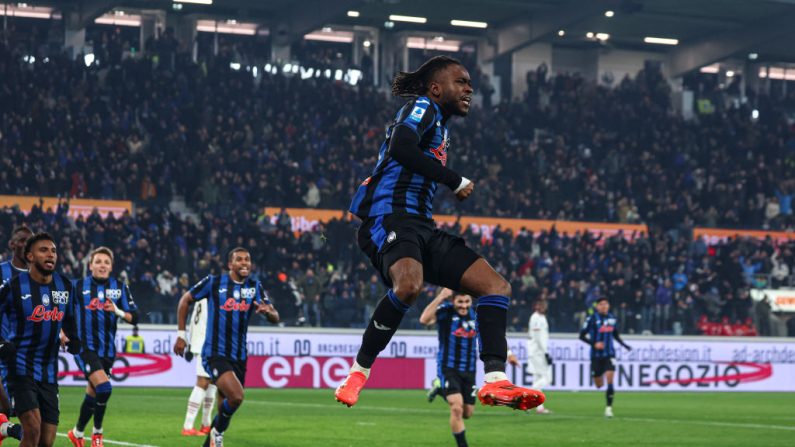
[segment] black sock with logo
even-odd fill
[[[364,333],[362,343],[356,358],[357,363],[364,368],[370,368],[381,351],[385,349],[391,339],[397,330],[401,322],[403,317],[410,307],[400,301],[390,288],[385,297],[380,300]]]

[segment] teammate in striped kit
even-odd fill
[[[414,72],[401,72],[392,80],[393,95],[411,98],[397,113],[379,150],[378,159],[372,174],[359,186],[349,210],[363,221],[357,234],[360,249],[365,253],[390,289],[378,304],[363,335],[361,347],[347,377],[335,392],[335,399],[349,407],[355,405],[379,353],[385,349],[411,305],[416,301],[425,282],[461,291],[477,298],[477,321],[480,333],[480,358],[484,364],[486,382],[477,396],[484,405],[502,405],[523,410],[533,408],[544,401],[542,392],[513,385],[505,373],[507,348],[506,329],[511,290],[510,284],[460,238],[438,229],[432,217],[432,202],[439,183],[448,187],[459,200],[466,200],[474,192],[474,183],[447,167],[450,142],[448,123],[453,116],[467,116],[473,92],[470,75],[460,62],[450,57],[439,56],[430,59]]]
[[[594,382],[598,389],[603,385],[603,375],[607,382],[605,417],[613,418],[612,406],[614,394],[613,382],[615,367],[615,348],[613,343],[614,339],[626,349],[631,351],[631,347],[622,341],[619,334],[617,320],[613,314],[609,312],[610,306],[608,298],[602,297],[596,301],[596,312],[589,316],[580,332],[580,339],[591,346],[591,371]]]
[[[471,297],[467,295],[453,293],[450,289],[443,288],[431,303],[426,306],[420,317],[420,322],[428,326],[438,323],[439,349],[437,355],[437,376],[441,378],[440,392],[444,395],[450,408],[450,426],[458,447],[467,447],[464,420],[471,417],[474,411],[477,388],[475,379],[477,356],[477,325]]]
[[[59,417],[57,374],[58,370],[58,351],[61,343],[65,343],[69,352],[75,354],[81,350],[76,318],[80,318],[74,308],[74,289],[69,279],[56,272],[57,250],[53,238],[44,232],[28,238],[23,252],[29,266],[29,272],[23,272],[0,287],[0,314],[9,319],[9,339],[17,350],[5,359],[9,368],[9,390],[14,399],[15,410],[20,419],[24,433],[20,447],[51,447],[55,439]],[[60,334],[62,328],[67,338],[61,341]]]
[[[23,225],[13,228],[8,244],[12,256],[10,260],[0,263],[0,285],[21,273],[27,271],[27,262],[24,256],[24,249],[26,241],[34,234],[27,226]],[[22,433],[21,426],[8,422],[7,416],[13,413],[10,397],[7,393],[7,383],[8,371],[5,363],[1,358],[0,354],[0,377],[2,381],[0,385],[0,443],[4,437],[10,437],[21,440]],[[0,316],[0,340],[8,340],[9,322],[5,317]]]
[[[243,402],[247,355],[246,337],[249,320],[254,313],[263,313],[270,322],[277,323],[279,319],[278,313],[271,303],[260,282],[249,277],[252,267],[250,253],[246,249],[238,247],[230,251],[228,258],[228,274],[208,276],[194,286],[182,296],[178,305],[178,331],[174,351],[178,355],[183,356],[187,347],[185,327],[190,304],[198,300],[206,300],[208,316],[207,332],[201,354],[204,368],[209,373],[223,399],[218,412],[212,423],[211,431],[204,443],[204,447],[222,447],[224,433],[228,427],[232,416]]]
[[[89,269],[91,274],[75,282],[75,297],[76,309],[80,314],[78,329],[82,343],[82,351],[74,357],[77,364],[87,380],[86,391],[75,427],[66,434],[74,447],[84,447],[84,429],[93,415],[94,423],[91,447],[104,447],[102,426],[112,388],[109,378],[116,355],[116,332],[118,320],[123,320],[133,325],[137,324],[138,317],[137,309],[127,285],[119,280],[110,276],[113,270],[113,253],[108,247],[99,247],[92,251],[89,257]]]
[[[544,300],[538,300],[535,304],[535,311],[532,315],[529,321],[528,332],[529,337],[528,342],[528,363],[527,372],[533,374],[533,388],[540,390],[551,384],[552,378],[552,359],[548,352],[549,326],[545,315],[547,310],[547,302]],[[536,408],[536,412],[540,414],[547,414],[552,413],[541,404]]]
[[[201,353],[205,339],[207,323],[207,302],[203,300],[194,303],[187,334],[188,334],[188,344],[184,357],[189,361],[196,360],[196,383],[190,395],[182,431],[182,436],[206,436],[210,431],[212,410],[215,403],[216,387],[211,381],[209,373],[204,368]],[[194,429],[194,423],[200,409],[202,410],[202,422],[200,430]]]

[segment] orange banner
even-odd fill
[[[132,213],[132,202],[128,201],[84,199],[71,199],[68,201],[69,207],[68,216],[75,218],[82,216],[87,217],[96,209],[103,219],[111,215],[119,217],[125,212]],[[0,208],[5,207],[19,207],[22,212],[28,214],[34,206],[38,206],[42,200],[44,211],[51,210],[56,211],[60,202],[65,200],[53,197],[44,197],[0,195]]]
[[[707,244],[712,245],[739,237],[744,238],[764,239],[768,237],[778,242],[784,242],[795,239],[795,233],[775,231],[749,230],[736,230],[726,229],[704,228],[695,228],[693,235],[695,240],[702,236]]]
[[[493,233],[497,226],[505,230],[510,230],[515,234],[523,230],[535,232],[548,231],[555,227],[559,233],[569,235],[586,232],[607,237],[614,236],[622,232],[626,239],[630,240],[647,233],[647,227],[643,225],[620,224],[592,222],[581,222],[546,220],[538,220],[499,218],[471,216],[461,216],[460,221],[462,228],[469,227],[473,233],[482,235],[486,240],[491,240]],[[320,223],[324,223],[332,219],[344,219],[349,220],[353,218],[348,212],[320,209],[287,208],[286,212],[291,218],[292,228],[295,233],[299,233],[312,230]],[[447,215],[435,215],[434,220],[439,224],[445,226],[453,225],[459,217]],[[265,212],[274,224],[282,208],[266,207]]]

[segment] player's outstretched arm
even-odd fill
[[[435,298],[424,309],[419,319],[421,324],[429,326],[436,323],[436,313],[439,306],[453,295],[452,290],[445,288],[441,288]]]
[[[67,352],[74,355],[79,353],[81,349],[81,341],[79,337],[78,326],[74,312],[67,312],[63,320],[62,335],[66,337],[65,341]]]
[[[587,336],[590,324],[591,319],[589,317],[579,334],[579,339],[584,342],[592,346],[593,346],[594,342]]]
[[[418,134],[409,127],[400,125],[395,127],[390,140],[389,155],[406,168],[415,173],[447,186],[456,193],[461,189],[468,187],[472,182],[466,179],[451,169],[423,154],[419,146],[420,139]]]
[[[104,310],[107,312],[113,313],[119,318],[133,325],[137,325],[138,317],[137,312],[128,312],[124,311],[121,307],[115,305],[111,300],[106,300],[104,306]]]
[[[623,341],[620,337],[620,335],[617,329],[615,329],[613,335],[614,337],[617,342],[626,349],[628,350],[632,350],[632,348]]]
[[[271,323],[275,324],[279,323],[280,319],[278,312],[270,301],[259,304],[255,312],[259,314],[263,314],[267,320]]]
[[[175,354],[182,356],[184,355],[187,344],[185,332],[186,326],[186,321],[190,305],[193,303],[194,299],[190,291],[183,293],[178,304],[177,313],[177,326],[178,324],[177,338],[174,347]]]
[[[520,363],[517,356],[509,349],[507,351],[507,362],[512,365],[516,366],[520,366]]]

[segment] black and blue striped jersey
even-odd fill
[[[75,294],[76,309],[80,314],[78,329],[82,343],[82,349],[95,352],[101,358],[112,358],[116,356],[115,336],[119,317],[112,312],[104,311],[105,301],[110,300],[121,310],[132,313],[136,312],[137,308],[126,284],[114,278],[110,278],[106,281],[99,281],[90,276],[75,281]]]
[[[618,328],[617,318],[611,313],[605,315],[595,312],[587,318],[580,332],[581,338],[587,334],[588,340],[591,345],[591,359],[604,358],[613,358],[616,354],[614,341]],[[597,349],[594,347],[596,342],[601,342],[605,345],[603,349]]]
[[[389,146],[391,137],[398,126],[405,126],[417,134],[419,138],[419,148],[423,155],[446,167],[449,144],[449,132],[440,107],[426,96],[421,96],[406,103],[397,113],[393,122],[387,130],[386,137],[379,150],[379,156],[373,173],[358,188],[349,209],[354,214],[362,219],[393,214],[411,214],[432,218],[433,199],[438,186],[435,181],[409,170],[389,155]]]
[[[447,302],[440,305],[437,309],[436,314],[439,343],[439,349],[437,355],[437,365],[440,378],[443,368],[450,368],[461,372],[472,373],[476,371],[477,358],[478,352],[476,342],[478,335],[475,311],[471,307],[467,316],[462,316],[456,312],[453,304]]]
[[[60,346],[60,332],[62,328],[71,337],[78,337],[76,330],[79,316],[74,309],[74,290],[71,281],[60,273],[54,273],[50,284],[41,284],[33,280],[28,272],[23,272],[0,286],[0,314],[9,319],[9,340],[15,344],[17,349],[15,358],[5,361],[10,375],[27,376],[41,382],[56,383],[58,370],[58,354]]]
[[[222,357],[230,360],[245,361],[247,357],[246,339],[249,321],[259,304],[270,302],[266,292],[259,281],[249,278],[241,283],[237,283],[227,274],[207,276],[189,290],[194,300],[207,300],[207,325],[205,339],[201,354],[203,358]]]
[[[14,266],[10,260],[0,263],[0,285],[21,273],[27,271],[26,269],[20,269]],[[8,321],[6,317],[1,317],[0,326],[0,337],[7,340],[8,329]]]
[[[0,263],[0,284],[18,275],[19,273],[27,271],[26,269],[20,269],[14,266],[10,260]]]

